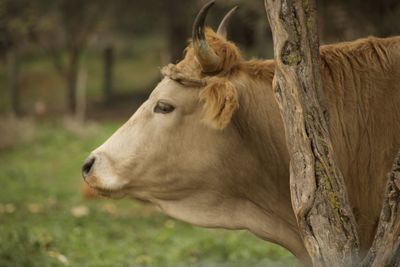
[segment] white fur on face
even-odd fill
[[[157,87],[148,99],[123,126],[119,129],[101,146],[92,153],[97,158],[92,171],[97,180],[98,187],[109,190],[120,190],[130,187],[140,188],[137,193],[143,195],[150,189],[159,193],[165,189],[163,184],[178,180],[184,175],[172,171],[184,150],[190,153],[190,147],[186,148],[183,142],[189,142],[192,129],[197,124],[198,128],[207,129],[201,122],[200,115],[200,105],[198,101],[198,90],[194,88],[186,88],[166,77]],[[175,106],[175,110],[167,114],[154,113],[153,109],[159,100]]]
[[[222,130],[211,127],[202,120],[204,114],[203,103],[199,103],[199,89],[185,87],[172,80],[165,78],[152,93],[149,98],[125,124],[119,129],[101,146],[92,153],[97,158],[92,172],[96,176],[99,188],[111,191],[111,195],[116,194],[147,200],[159,205],[165,212],[174,217],[197,225],[236,228],[244,228],[243,223],[233,219],[234,215],[229,213],[236,209],[236,179],[244,180],[259,168],[251,163],[248,150],[244,148],[234,127],[230,125]],[[154,113],[153,110],[159,99],[176,107],[173,112],[166,114]]]

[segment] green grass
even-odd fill
[[[64,129],[59,122],[37,124],[31,141],[19,144],[12,149],[0,151],[0,267],[90,266],[124,266],[128,267],[145,266],[198,266],[217,267],[238,266],[297,266],[293,256],[283,249],[258,239],[247,232],[203,229],[176,221],[161,214],[148,205],[140,204],[130,200],[83,200],[80,195],[80,170],[81,163],[89,152],[103,142],[119,125],[110,123],[99,126],[95,134],[80,136]],[[74,216],[70,210],[77,207],[89,213],[82,216]]]

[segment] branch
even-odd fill
[[[47,50],[52,60],[53,64],[59,75],[60,75],[63,79],[67,71],[67,69],[64,62],[63,63],[62,55],[62,51],[60,48],[57,52],[57,49],[51,46]]]
[[[374,241],[367,255],[359,266],[361,267],[400,266],[400,149],[394,161],[391,172],[388,175],[388,179],[381,213]]]
[[[315,0],[265,0],[265,5],[273,36],[276,67],[273,84],[275,92],[275,96],[280,108],[284,123],[289,153],[291,158],[290,171],[290,186],[293,209],[306,247],[314,266],[354,266],[357,262],[359,244],[355,221],[349,203],[343,177],[335,161],[335,156],[323,110],[320,105],[325,103],[319,67],[319,45],[316,22],[316,9]]]

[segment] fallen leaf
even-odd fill
[[[16,208],[14,204],[10,203],[5,203],[7,204],[0,204],[0,213],[8,213],[10,214],[15,212]]]
[[[50,206],[53,206],[57,204],[57,199],[53,197],[49,197],[47,200],[47,201]]]
[[[172,229],[175,228],[175,221],[168,219],[166,222],[165,220],[164,227],[168,229]]]
[[[48,251],[48,255],[51,257],[55,258],[62,263],[67,266],[69,266],[69,262],[68,258],[64,255],[56,251]]]
[[[118,210],[116,206],[114,204],[110,203],[107,203],[103,205],[101,209],[102,209],[102,211],[106,213],[114,216],[118,214]]]
[[[83,217],[88,215],[89,213],[89,208],[86,206],[81,205],[79,206],[78,206],[71,208],[70,213],[71,211],[71,214],[75,217]]]
[[[154,261],[155,260],[151,257],[147,255],[141,255],[139,256],[135,259],[135,261],[136,263],[142,265],[149,265],[153,263]]]
[[[41,204],[35,203],[31,203],[27,205],[29,212],[30,212],[34,214],[42,213],[43,211],[43,206]]]

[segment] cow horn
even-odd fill
[[[218,71],[218,68],[221,62],[221,60],[215,52],[209,45],[206,40],[204,29],[205,18],[210,7],[214,5],[215,1],[213,0],[202,7],[202,8],[197,15],[194,22],[192,32],[193,45],[196,57],[200,64],[204,73],[213,73]]]
[[[229,23],[231,18],[238,8],[238,6],[236,6],[230,10],[224,17],[221,22],[218,28],[217,33],[225,38],[227,37],[227,27]]]

